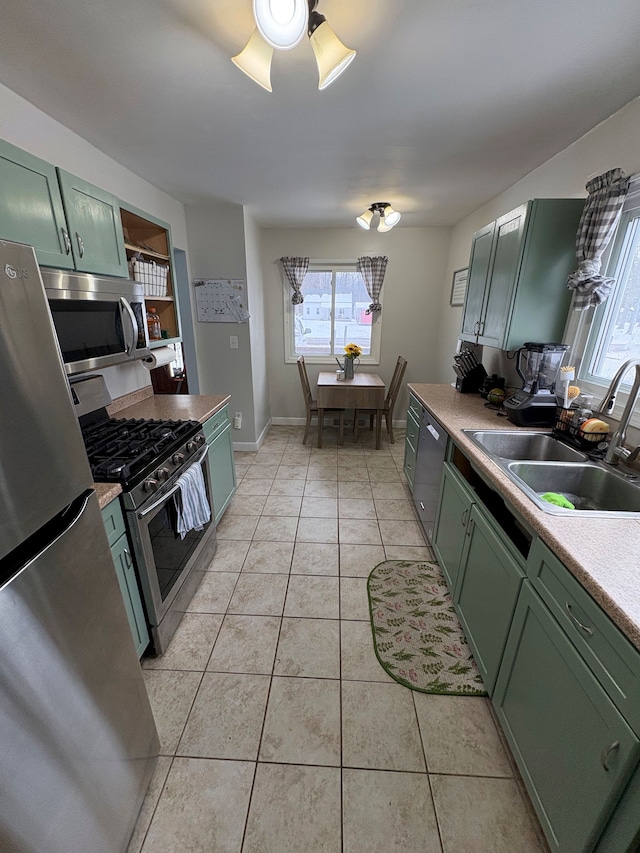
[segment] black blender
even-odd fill
[[[556,343],[539,343],[527,342],[516,352],[516,371],[523,381],[523,386],[503,402],[505,413],[511,422],[520,426],[551,426],[555,421],[557,404],[555,394],[555,388],[558,375],[565,354],[569,349],[569,345]]]

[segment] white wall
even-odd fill
[[[183,205],[119,164],[76,134],[4,86],[0,85],[0,138],[5,140],[40,158],[104,189],[121,199],[171,224],[174,247],[186,248],[186,225]]]
[[[195,310],[192,310],[201,394],[231,394],[230,413],[243,412],[242,430],[234,430],[233,437],[235,442],[255,442],[255,419],[252,382],[250,323],[206,323],[197,321]],[[190,270],[192,279],[247,279],[244,233],[244,213],[241,205],[220,202],[215,204],[189,205],[186,209]],[[238,336],[238,349],[230,349],[230,336]],[[194,304],[192,288],[192,309]]]
[[[167,222],[171,226],[174,245],[183,248],[187,245],[185,212],[183,205],[108,157],[85,140],[4,86],[0,85],[0,138],[40,158],[104,189],[121,199]],[[150,384],[150,373],[140,363],[101,370],[113,398]]]
[[[271,418],[268,387],[266,342],[268,335],[266,321],[264,275],[261,260],[262,230],[245,208],[244,215],[244,224],[248,298],[249,308],[251,314],[250,327],[252,371],[252,382],[254,405],[254,422],[256,439],[262,435]]]
[[[387,255],[389,259],[382,293],[383,317],[380,366],[376,370],[388,384],[399,354],[408,359],[405,381],[436,381],[435,364],[441,295],[449,250],[450,228],[397,228],[390,233],[364,232],[354,224],[351,229],[267,229],[263,231],[262,254],[268,335],[267,348],[271,415],[275,418],[303,418],[305,410],[296,364],[285,364],[283,302],[282,291],[285,286],[279,261],[281,256],[307,256],[316,260],[353,260],[362,255]],[[395,418],[403,421],[408,401],[406,386],[397,400]],[[327,366],[309,365],[309,381],[314,387],[319,371]]]
[[[588,179],[616,167],[620,167],[629,175],[640,172],[640,98],[637,98],[570,146],[543,164],[507,190],[463,220],[452,231],[451,248],[447,265],[446,281],[450,283],[454,270],[468,266],[471,239],[474,231],[531,198],[557,198],[586,197],[585,185]],[[440,331],[435,381],[448,382],[452,380],[451,357],[455,349],[462,317],[462,309],[448,307],[449,292],[446,286],[440,295]],[[483,362],[490,372],[494,370],[507,374],[511,369],[504,356],[485,347]]]

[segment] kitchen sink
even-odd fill
[[[563,443],[550,434],[532,431],[481,430],[465,429],[463,433],[497,465],[521,491],[545,512],[557,515],[612,516],[640,516],[640,483],[601,462],[589,460],[586,454]],[[541,496],[548,492],[558,493],[574,504],[575,509],[561,507],[542,500]]]
[[[640,487],[622,475],[601,465],[592,463],[539,462],[517,461],[509,463],[507,467],[514,480],[539,506],[549,512],[575,514],[574,510],[560,508],[542,500],[540,496],[547,492],[554,492],[562,495],[575,505],[576,510],[599,514],[640,514]]]
[[[490,455],[510,460],[527,460],[569,462],[586,460],[586,454],[563,443],[549,434],[529,431],[471,430],[462,430],[468,437]]]

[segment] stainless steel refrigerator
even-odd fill
[[[0,240],[0,849],[5,853],[119,853],[126,849],[159,750],[157,733],[124,608],[81,435],[33,248]]]

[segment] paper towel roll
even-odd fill
[[[150,356],[142,359],[142,363],[147,369],[152,370],[169,364],[176,360],[176,353],[172,346],[166,346],[152,350]]]

